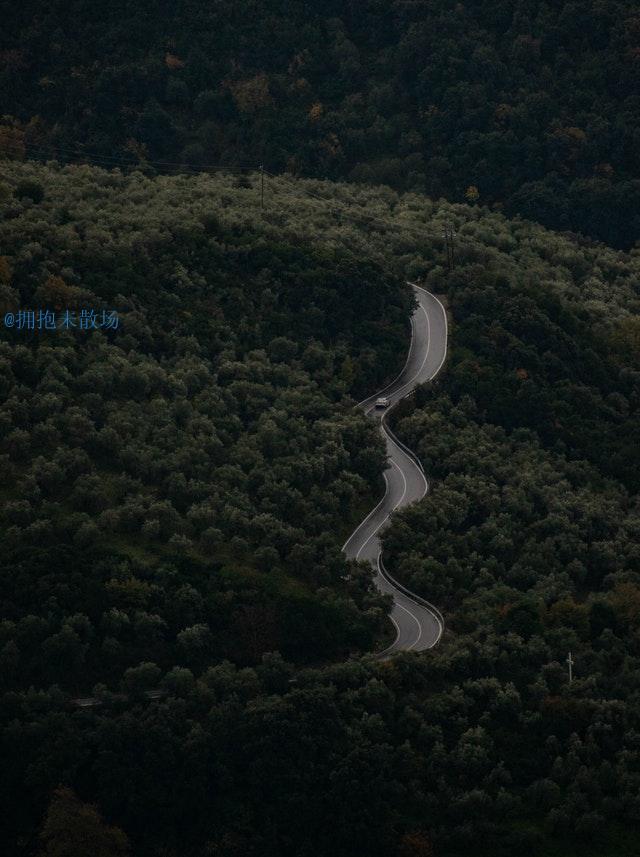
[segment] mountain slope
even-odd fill
[[[2,330],[2,661],[0,797],[6,810],[5,853],[25,857],[39,850],[38,830],[76,831],[78,814],[104,843],[122,843],[121,827],[140,857],[355,855],[512,855],[630,856],[638,851],[638,644],[637,469],[624,444],[633,446],[638,404],[638,256],[571,239],[484,209],[371,187],[268,178],[261,210],[259,175],[142,176],[82,167],[4,163],[0,184],[2,309],[91,306],[121,312],[121,328],[101,331]],[[390,571],[444,608],[448,631],[428,655],[401,655],[389,662],[346,655],[370,651],[388,606],[372,592],[369,574],[340,556],[340,545],[381,489],[382,454],[374,430],[352,405],[402,366],[407,346],[408,276],[418,278],[449,301],[452,352],[439,384],[400,409],[394,430],[417,451],[431,478],[431,492],[390,527],[385,544]],[[443,224],[455,227],[455,268],[446,274]],[[79,693],[92,693],[100,704],[83,709],[72,702]],[[565,660],[573,652],[574,680],[569,685]]]
[[[188,164],[267,164],[274,172],[287,168],[306,175],[379,183],[460,201],[468,194],[558,229],[573,229],[627,249],[640,237],[637,87],[639,82],[640,20],[633,0],[589,0],[583,3],[505,0],[413,2],[369,0],[357,3],[255,0],[249,3],[154,0],[142,7],[120,0],[54,0],[44,8],[38,0],[29,0],[6,9],[0,41],[0,86],[5,126],[0,133],[0,150],[72,157],[85,148],[110,162],[146,160]]]

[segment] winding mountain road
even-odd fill
[[[394,602],[390,617],[396,628],[397,636],[393,644],[379,655],[387,656],[397,651],[406,650],[420,651],[431,648],[439,641],[444,629],[444,621],[439,609],[412,593],[392,578],[386,569],[381,554],[379,534],[386,525],[393,511],[422,499],[428,490],[428,483],[421,464],[413,452],[397,439],[387,424],[386,417],[388,410],[375,409],[375,399],[383,395],[388,398],[390,407],[412,393],[416,386],[433,379],[437,374],[445,361],[447,349],[447,319],[444,307],[436,297],[422,288],[412,284],[418,305],[411,319],[412,330],[411,343],[405,367],[397,378],[385,388],[358,404],[370,418],[377,420],[386,443],[389,465],[385,473],[386,493],[379,503],[345,542],[343,549],[348,558],[369,561],[376,571],[375,583],[380,590],[393,595]]]

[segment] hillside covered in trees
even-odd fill
[[[344,563],[332,533],[343,530],[381,485],[382,449],[373,427],[344,402],[345,394],[378,384],[404,357],[409,298],[397,280],[382,276],[380,267],[341,250],[269,237],[257,230],[222,224],[202,193],[198,215],[189,185],[176,183],[171,207],[154,208],[155,185],[145,179],[72,169],[44,174],[44,200],[32,202],[40,185],[24,180],[4,186],[2,313],[24,307],[116,307],[122,323],[118,330],[4,330],[2,350],[3,617],[11,622],[5,674],[23,685],[53,680],[80,692],[146,659],[202,665],[225,655],[250,661],[275,648],[298,660],[370,649],[384,615],[380,601],[353,583],[343,584]]]
[[[363,2],[256,0],[249,2],[186,0],[138,4],[116,0],[53,0],[48,4],[27,0],[5,9],[0,34],[0,152],[17,157],[52,155],[73,160],[84,150],[106,163],[159,161],[161,171],[182,164],[268,165],[271,171],[384,184],[459,201],[476,199],[560,230],[578,231],[627,249],[640,238],[640,153],[638,91],[640,83],[640,18],[634,0],[592,0],[550,3],[545,0],[432,0],[425,2],[370,0]]]
[[[521,851],[538,857],[630,857],[638,852],[640,812],[640,587],[638,462],[640,256],[566,238],[486,209],[355,184],[269,179],[261,210],[259,175],[146,176],[86,167],[3,163],[0,180],[1,314],[31,307],[116,309],[121,317],[118,330],[31,331],[1,328],[0,361],[2,755],[0,794],[5,813],[4,852],[14,857],[99,854],[144,857],[434,857],[508,857]],[[429,495],[394,521],[384,544],[393,574],[444,608],[448,628],[437,650],[381,662],[369,656],[385,632],[386,603],[371,587],[370,572],[340,555],[343,538],[382,492],[383,449],[374,427],[352,405],[398,370],[407,351],[410,277],[446,296],[453,325],[449,359],[439,383],[398,407],[394,429],[417,451],[433,481]],[[445,222],[456,231],[456,269],[447,275],[442,234]],[[568,683],[565,659],[574,654],[574,682]],[[77,696],[93,696],[90,708],[73,703]]]

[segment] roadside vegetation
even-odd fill
[[[0,791],[7,818],[6,853],[14,857],[97,854],[149,857],[353,857],[441,857],[535,855],[630,856],[638,847],[640,616],[638,464],[640,256],[556,234],[486,209],[373,187],[268,177],[262,210],[258,175],[145,176],[84,167],[3,162],[0,177],[0,301],[4,312],[43,306],[118,310],[121,327],[111,331],[2,331],[0,344],[2,541],[2,767]],[[444,609],[448,630],[436,651],[379,662],[367,655],[384,629],[386,602],[372,589],[369,571],[342,558],[340,547],[359,514],[382,493],[383,448],[377,433],[352,404],[393,376],[405,360],[411,299],[406,278],[446,296],[452,321],[449,359],[437,384],[398,408],[394,428],[420,456],[433,482],[429,496],[399,516],[384,538],[390,571]],[[455,271],[446,272],[443,225],[455,231]],[[78,709],[71,700],[89,694],[100,704]],[[570,686],[565,659],[571,650],[575,664]]]

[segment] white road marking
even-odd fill
[[[371,411],[375,409],[375,399],[395,385],[402,377],[409,362],[412,353],[414,340],[414,323],[412,318],[412,337],[408,356],[403,369],[396,379],[380,391],[373,395],[361,401],[356,407],[358,407],[372,400],[372,405],[364,413],[368,415]],[[414,376],[396,389],[392,391],[391,395],[395,396],[402,390],[413,383],[420,375],[428,358],[431,345],[430,324],[429,316],[421,304],[419,309],[424,313],[427,324],[427,348],[422,362],[420,367]]]
[[[416,615],[403,605],[397,600],[393,604],[406,612],[410,616],[414,619],[417,624],[418,628],[418,635],[416,639],[409,647],[408,645],[407,651],[413,649],[417,644],[421,638],[422,634],[422,625]]]
[[[397,378],[377,393],[359,402],[357,407],[371,403],[364,411],[368,415],[375,407],[374,399],[387,391],[400,381],[408,366],[414,349],[416,326],[414,313],[411,322],[411,341],[404,367]],[[420,302],[420,309],[425,315],[427,326],[427,347],[420,367],[411,379],[402,383],[391,395],[398,401],[403,397],[400,393],[409,387],[414,388],[414,383],[424,370],[431,348],[431,327],[429,315],[424,306]],[[393,458],[389,457],[390,464],[399,471],[403,481],[403,491],[399,500],[374,529],[360,547],[355,558],[359,559],[362,552],[371,539],[378,533],[394,511],[401,506],[407,493],[408,485],[404,471]],[[397,597],[399,590],[383,575],[380,564],[381,552],[379,550],[376,561],[378,574],[395,595],[394,605],[410,615],[419,628],[418,636],[406,649],[410,650],[417,646],[423,636],[423,626],[419,618],[400,602]],[[432,380],[440,371],[446,359],[448,343],[448,328],[446,310],[439,299],[425,289],[410,283],[411,286],[433,299],[441,309],[444,322],[444,348],[442,358],[437,368],[424,380]],[[389,468],[383,474],[386,485],[385,495],[349,537],[343,546],[343,551],[352,540],[359,535],[367,523],[376,513],[388,498],[390,487],[387,475]],[[424,489],[421,500],[429,490],[429,484],[423,471],[407,453],[403,450],[389,433],[381,419],[381,429],[387,440],[399,454],[404,454],[419,471],[424,481]],[[401,633],[399,623],[390,615],[392,621],[396,629],[396,641],[377,656],[381,656],[395,649]],[[436,620],[440,631],[437,639],[428,648],[433,647],[440,638],[445,627],[438,616],[430,611],[427,605],[423,604],[423,608]],[[403,596],[411,602],[410,595]]]
[[[425,497],[428,490],[429,485],[425,475],[420,468],[415,465],[412,460],[412,465],[416,466],[416,468],[424,482],[424,489],[423,493],[417,502]],[[412,459],[408,456],[406,452],[400,448],[393,438],[388,434],[386,430],[383,425],[383,428],[385,435],[398,451],[410,460]]]
[[[384,388],[374,395],[377,397],[381,395],[393,386],[403,375],[409,362],[413,350],[414,334],[414,319],[412,314],[411,321],[411,337],[410,344],[404,366],[396,378],[392,381]],[[357,403],[355,407],[359,407],[374,397],[370,396]],[[411,283],[408,283],[408,285],[415,286]]]
[[[394,597],[394,606],[403,610],[413,618],[418,627],[418,635],[414,642],[409,646],[407,650],[412,649],[420,640],[422,636],[423,627],[418,617],[402,604]],[[381,569],[380,563],[381,551],[379,551],[376,560],[378,572],[383,579],[385,579]],[[390,617],[396,626],[398,633],[394,645],[400,635],[400,629],[398,625],[391,615]]]
[[[427,324],[427,348],[422,362],[417,372],[412,378],[405,382],[396,390],[391,394],[395,396],[407,387],[413,384],[413,382],[417,380],[421,373],[427,361],[431,346],[431,332],[429,316],[423,306],[421,304],[420,307],[425,316]]]
[[[378,532],[394,511],[400,506],[406,494],[407,488],[407,481],[403,471],[393,459],[390,459],[392,465],[399,471],[404,483],[403,492],[399,500],[372,532],[361,546],[356,555],[356,560],[359,558],[362,551],[368,543]],[[389,485],[385,470],[384,476],[388,487]],[[383,499],[386,499],[387,493]]]
[[[349,543],[359,532],[373,515],[377,512],[381,505],[383,505],[387,497],[388,489],[388,482],[386,474],[384,470],[383,475],[387,488],[384,495],[375,507],[368,514],[365,518],[348,538],[342,547],[343,553]]]
[[[444,306],[440,300],[433,294],[421,287],[414,284],[409,284],[421,291],[435,300],[440,307],[441,308],[444,320],[444,338],[445,338],[443,354],[442,358],[438,367],[430,378],[432,381],[440,371],[446,359],[448,348],[448,324],[446,311]]]

